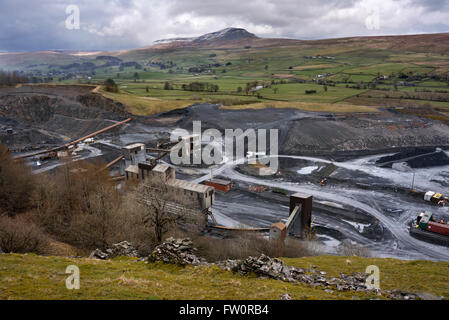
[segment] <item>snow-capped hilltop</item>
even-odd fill
[[[197,43],[204,42],[221,41],[225,41],[245,39],[257,38],[255,35],[242,28],[228,28],[215,32],[206,34],[198,37],[188,38],[175,38],[158,40],[153,43],[156,44],[165,44],[175,42],[193,42]]]
[[[215,41],[227,41],[232,40],[243,39],[256,38],[255,34],[250,33],[246,30],[242,28],[227,28],[225,29],[211,33],[195,38],[194,42]]]

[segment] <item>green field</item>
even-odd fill
[[[133,95],[151,97],[167,101],[180,100],[202,102],[215,102],[224,104],[259,108],[261,103],[284,102],[299,102],[295,108],[301,108],[306,103],[335,104],[335,112],[342,112],[336,104],[359,104],[365,112],[364,106],[384,107],[385,103],[378,103],[379,95],[369,95],[371,85],[390,91],[390,97],[401,96],[401,92],[417,90],[426,90],[437,91],[449,87],[448,82],[435,79],[434,75],[438,73],[438,68],[432,65],[433,59],[441,59],[441,55],[423,55],[399,54],[388,51],[376,52],[366,49],[335,54],[331,59],[307,59],[303,57],[311,54],[310,49],[296,50],[292,48],[281,48],[277,50],[264,49],[246,51],[234,49],[214,51],[217,56],[211,59],[208,54],[198,54],[195,60],[197,65],[215,62],[231,65],[211,68],[212,74],[192,73],[178,70],[174,73],[153,70],[139,73],[139,79],[133,79],[135,70],[121,74],[119,78],[113,77],[123,91]],[[182,86],[192,82],[200,82],[213,84],[219,87],[218,92],[192,92],[182,90]],[[406,99],[403,103],[419,106],[426,104],[438,107],[449,105],[447,101],[436,101],[423,95],[417,95],[414,100]],[[239,86],[244,89],[248,82],[257,82],[266,88],[248,94],[238,90]],[[410,76],[415,75],[420,78],[409,81],[413,86],[398,86],[394,84],[407,81],[399,77],[403,74]],[[100,81],[113,75],[115,71],[109,70],[109,73],[98,74],[96,79]],[[188,67],[193,60],[181,56],[180,65]],[[306,106],[305,110],[321,109],[332,113],[332,108],[328,104],[325,109]],[[166,58],[179,61],[180,57],[174,52]],[[174,90],[164,90],[164,85],[167,81],[172,85]],[[359,96],[364,97],[364,104],[356,101]],[[387,77],[380,82],[375,79],[380,76]],[[317,93],[305,94],[307,90],[313,90]],[[426,65],[414,64],[427,61]],[[351,112],[357,112],[355,108],[350,108]],[[278,108],[283,103],[276,103]],[[360,58],[363,52],[365,59]],[[323,79],[320,75],[326,75]]]
[[[417,95],[412,99],[401,97],[401,92],[418,90],[435,92],[449,89],[449,55],[442,42],[432,45],[432,34],[425,38],[404,37],[340,39],[303,42],[299,41],[259,39],[250,42],[248,47],[241,43],[214,46],[206,45],[202,47],[188,46],[156,48],[150,47],[141,49],[106,53],[125,62],[139,63],[139,67],[133,66],[105,65],[105,60],[96,59],[97,55],[73,56],[53,53],[19,54],[0,57],[0,63],[6,60],[8,69],[18,68],[28,72],[38,72],[45,81],[57,83],[88,83],[101,84],[110,77],[118,84],[122,94],[116,96],[118,100],[126,104],[132,112],[141,115],[150,114],[185,106],[194,102],[211,102],[238,106],[274,102],[298,102],[297,107],[307,103],[344,104],[353,104],[362,106],[383,107],[392,101],[370,92],[376,88],[383,89],[390,97],[399,98],[393,103],[409,107],[427,105],[435,107],[449,106],[449,99],[437,99],[424,95]],[[96,67],[95,72],[83,72],[75,77],[61,77],[61,72],[67,74],[77,69],[66,69],[72,63],[93,63]],[[193,82],[209,83],[220,88],[215,92],[183,90],[183,86]],[[256,92],[245,92],[248,83],[263,85],[263,89]],[[170,84],[172,90],[163,90],[166,82]],[[313,90],[317,93],[306,94],[306,90]],[[326,110],[332,113],[332,108],[327,105]]]

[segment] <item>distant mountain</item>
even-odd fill
[[[247,39],[255,39],[258,37],[253,34],[242,28],[227,28],[222,30],[202,35],[203,36],[188,38],[175,38],[158,40],[153,43],[156,44],[165,44],[175,42],[190,42],[197,43],[214,42],[227,41]]]
[[[250,33],[246,30],[241,28],[227,28],[220,31],[215,32],[207,34],[204,35],[199,37],[194,40],[195,42],[216,41],[227,41],[236,40],[249,39],[253,39],[257,38],[254,34]]]
[[[195,64],[208,64],[212,62],[207,57],[211,54],[210,50],[220,49],[221,61],[236,59],[241,56],[243,50],[250,50],[255,60],[260,53],[263,58],[267,52],[271,52],[274,60],[277,56],[281,60],[290,59],[292,66],[296,60],[304,56],[340,56],[344,55],[359,56],[370,58],[380,56],[387,57],[394,53],[416,53],[432,55],[438,54],[442,57],[432,57],[435,67],[445,72],[449,71],[449,61],[446,57],[449,50],[449,33],[387,36],[353,37],[333,39],[309,40],[303,40],[279,38],[266,38],[258,37],[242,28],[229,28],[192,38],[176,38],[160,40],[147,47],[109,52],[57,51],[23,52],[0,52],[0,69],[29,71],[39,69],[43,74],[47,74],[49,70],[72,64],[94,63],[100,67],[101,63],[97,56],[110,56],[118,58],[125,62],[136,62],[142,65],[152,61],[166,61],[168,52],[173,55],[169,58],[174,64],[186,63],[185,58],[190,56],[189,66],[195,66]],[[425,60],[416,62],[424,65]],[[200,60],[205,56],[206,60]],[[202,52],[208,53],[203,56]],[[366,56],[369,52],[370,56]]]

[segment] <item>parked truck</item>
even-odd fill
[[[442,245],[449,246],[449,222],[442,220],[444,219],[439,220],[434,217],[431,212],[421,212],[414,223],[412,223],[410,230],[410,234],[415,237],[422,240],[431,242]]]
[[[444,206],[448,203],[448,198],[443,196],[443,194],[432,191],[429,191],[425,193],[424,198],[425,201],[430,202],[437,205]]]

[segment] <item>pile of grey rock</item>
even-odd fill
[[[311,269],[303,269],[287,266],[282,260],[274,258],[274,259],[262,254],[260,257],[250,257],[244,260],[227,260],[218,264],[222,269],[238,273],[242,275],[254,274],[260,277],[269,278],[290,282],[299,282],[308,284],[312,286],[319,287],[334,288],[340,291],[350,290],[361,291],[367,290],[365,283],[368,275],[358,273],[351,276],[346,276],[342,273],[340,278],[326,278],[327,273],[323,271],[317,271],[313,265]]]
[[[225,270],[234,272],[243,275],[247,275],[253,273],[260,277],[269,278],[291,282],[295,282],[298,275],[300,274],[304,274],[303,270],[287,266],[280,260],[275,258],[273,259],[263,254],[258,258],[254,257],[250,257],[244,260],[228,260],[218,263],[219,267]]]
[[[171,264],[184,265],[209,265],[205,259],[197,257],[195,253],[197,249],[193,247],[193,242],[188,238],[184,239],[180,239],[168,238],[165,242],[155,248],[152,253],[148,258],[148,260],[153,262],[160,261]]]
[[[274,259],[262,254],[259,258],[254,257],[250,257],[244,260],[227,260],[218,264],[222,269],[238,273],[242,275],[254,274],[263,278],[269,278],[289,282],[298,282],[307,284],[313,287],[321,287],[328,293],[332,293],[335,291],[351,291],[371,293],[397,300],[415,300],[420,299],[418,295],[397,290],[393,291],[385,291],[385,292],[367,287],[366,282],[369,274],[361,273],[355,273],[351,275],[346,275],[342,272],[338,278],[332,277],[328,279],[326,271],[318,271],[314,265],[309,269],[302,269],[288,266],[281,260],[274,258]]]
[[[422,298],[420,295],[412,293],[405,292],[400,290],[396,290],[390,291],[389,290],[384,293],[391,299],[396,300],[422,300]]]
[[[253,274],[262,278],[268,278],[287,282],[308,284],[313,287],[321,287],[328,293],[332,293],[335,291],[352,291],[372,293],[397,300],[413,300],[420,299],[418,295],[397,290],[393,291],[383,291],[374,289],[367,287],[366,282],[369,275],[364,273],[355,273],[351,275],[340,274],[338,278],[333,277],[328,278],[326,272],[317,270],[314,265],[309,269],[304,269],[287,266],[282,260],[275,258],[271,258],[263,254],[259,257],[251,257],[241,260],[226,260],[215,264],[223,270],[234,272],[243,275],[249,275]],[[209,263],[204,259],[196,256],[192,241],[189,239],[179,239],[169,238],[155,249],[148,259],[153,262],[157,261],[161,261],[165,263],[183,265],[214,265]]]
[[[103,251],[99,249],[94,250],[88,258],[104,260],[109,259],[120,256],[134,257],[138,257],[138,252],[132,245],[132,244],[126,241],[125,241],[115,244],[114,244],[109,248],[104,251]]]

